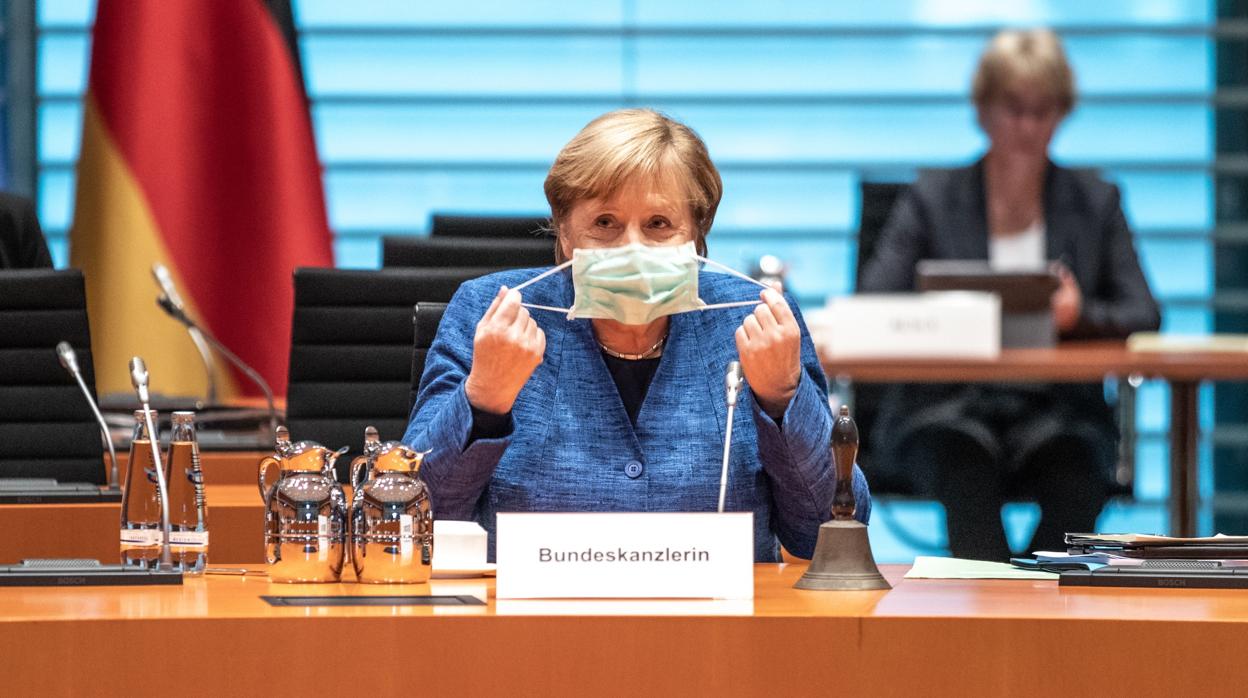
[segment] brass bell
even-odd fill
[[[849,414],[848,407],[843,405],[832,429],[831,447],[837,479],[832,505],[833,519],[820,525],[815,553],[807,570],[794,586],[799,589],[814,590],[886,590],[892,588],[880,572],[871,551],[867,526],[854,519],[856,505],[853,493],[853,465],[857,455],[859,438],[857,426]]]

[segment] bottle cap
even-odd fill
[[[182,425],[193,424],[195,413],[192,411],[174,411],[172,414],[172,423],[176,425]]]
[[[134,411],[134,416],[136,420],[143,421],[145,418],[145,414],[144,410],[140,409]],[[152,408],[151,413],[154,421],[157,419],[158,411]]]

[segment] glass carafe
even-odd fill
[[[169,489],[171,532],[170,544],[174,568],[188,574],[202,574],[207,563],[208,539],[207,505],[204,492],[202,471],[193,412],[175,411],[172,415],[172,434],[168,454]]]
[[[136,422],[130,449],[123,486],[120,527],[120,555],[122,564],[149,569],[156,569],[160,561],[163,538],[159,487],[152,447],[152,443],[142,409],[134,412]],[[153,425],[157,423],[157,412],[152,410]]]

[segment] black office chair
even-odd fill
[[[497,270],[488,268],[345,270],[302,267],[294,275],[295,296],[287,405],[287,424],[294,440],[314,440],[334,449],[348,445],[352,450],[338,461],[338,478],[345,483],[351,458],[360,453],[365,426],[376,426],[383,440],[400,440],[408,422],[412,347],[412,308],[420,301],[448,301],[462,282]]]
[[[548,216],[457,215],[435,213],[431,217],[430,236],[438,237],[534,238],[539,239],[552,237]]]
[[[531,239],[519,238],[485,238],[402,236],[384,236],[382,240],[382,266],[386,268],[397,267],[508,267],[513,268],[550,266],[555,262],[554,240],[550,238]]]
[[[0,478],[52,478],[58,481],[106,484],[107,474],[100,428],[75,381],[59,363],[55,347],[62,340],[74,346],[86,384],[95,398],[95,383],[83,277],[81,270],[0,270]]]
[[[446,303],[420,302],[415,305],[413,315],[414,337],[411,363],[409,412],[414,408],[425,366],[427,355],[435,337],[446,307]]]

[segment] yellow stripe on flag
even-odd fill
[[[88,94],[84,111],[84,132],[78,171],[76,201],[70,252],[71,265],[84,270],[97,389],[100,394],[132,392],[127,365],[132,356],[142,356],[150,368],[152,392],[175,396],[205,396],[208,382],[196,348],[183,327],[163,313],[155,302],[160,291],[151,274],[151,266],[158,261],[168,267],[175,283],[184,289],[143,193],[101,121],[94,103]],[[236,393],[228,370],[218,361],[218,382],[222,399]],[[198,317],[192,299],[182,295],[191,317]]]

